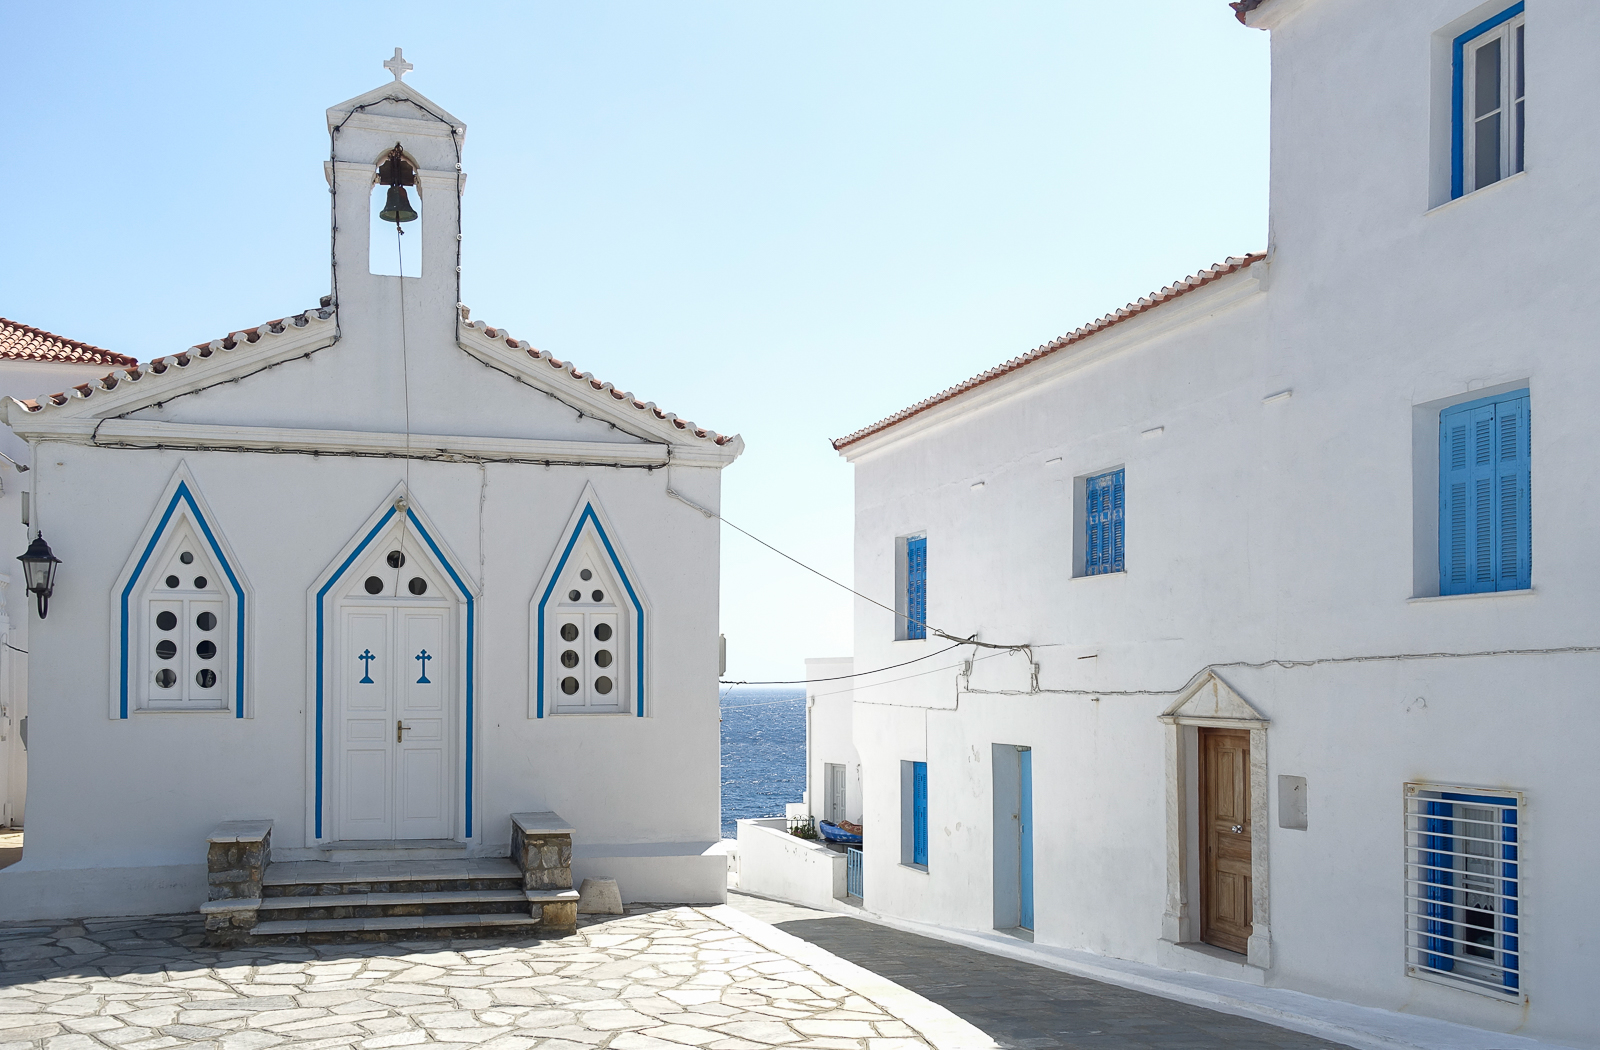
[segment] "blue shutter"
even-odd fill
[[[913,790],[912,807],[913,829],[913,863],[927,866],[929,851],[927,762],[913,762]]]
[[[1528,588],[1531,584],[1531,520],[1529,490],[1529,398],[1525,390],[1481,400],[1443,410],[1440,419],[1440,504],[1439,519],[1440,593],[1448,595]]]
[[[927,635],[926,623],[927,611],[926,586],[927,576],[927,541],[925,536],[907,538],[906,543],[906,577],[907,581],[906,612],[907,619],[905,637],[909,639],[925,639]]]
[[[1124,469],[1120,469],[1085,479],[1085,524],[1086,534],[1084,575],[1093,575],[1125,571],[1125,516]]]

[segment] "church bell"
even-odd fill
[[[405,189],[399,185],[391,185],[388,190],[387,199],[384,208],[379,214],[380,219],[387,222],[404,223],[418,219],[418,214],[412,207]]]
[[[413,208],[404,187],[415,184],[415,173],[404,157],[401,145],[397,143],[379,167],[378,183],[389,187],[385,207],[379,214],[380,220],[399,224],[414,221],[419,215]]]

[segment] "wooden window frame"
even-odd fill
[[[1519,1],[1454,38],[1452,42],[1452,200],[1525,171],[1525,84],[1525,71],[1516,43],[1519,30],[1525,30],[1525,4]],[[1498,177],[1480,184],[1476,176],[1477,144],[1473,129],[1478,115],[1467,112],[1477,90],[1475,54],[1482,48],[1498,40],[1501,48],[1500,76],[1500,120]],[[1522,96],[1515,93],[1520,81],[1524,89]]]

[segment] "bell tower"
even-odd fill
[[[387,329],[383,321],[402,308],[413,335],[440,334],[453,326],[459,288],[460,204],[466,176],[460,163],[466,134],[465,124],[402,80],[414,68],[396,47],[394,56],[382,64],[393,74],[393,81],[326,110],[331,146],[326,172],[332,196],[332,280],[342,333],[347,337],[364,331],[376,335]],[[408,251],[403,276],[395,276],[394,258],[373,259],[373,243],[396,243],[395,225],[401,228],[400,238],[420,238],[420,251]],[[374,186],[382,187],[381,210],[373,204]]]

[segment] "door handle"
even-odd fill
[[[1230,831],[1235,834],[1240,834],[1244,831],[1243,825],[1236,824],[1236,825],[1231,826]]]
[[[402,721],[397,720],[396,727],[396,738],[397,742],[403,742],[403,732],[413,727],[404,726]]]

